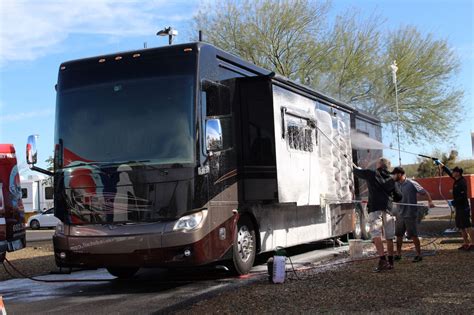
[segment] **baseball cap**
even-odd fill
[[[458,173],[463,174],[463,169],[457,166],[453,168],[452,172],[460,172]]]
[[[403,174],[401,175],[405,174],[405,172],[403,168],[401,167],[395,167],[390,174],[394,175],[397,174]]]

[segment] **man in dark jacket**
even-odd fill
[[[437,160],[437,163],[442,170],[452,178],[454,179],[453,188],[452,190],[453,198],[452,204],[455,209],[455,218],[456,226],[461,232],[464,242],[463,246],[460,247],[459,250],[474,250],[474,233],[471,222],[470,213],[470,209],[467,196],[467,184],[465,179],[463,176],[463,168],[456,167],[452,170]]]
[[[370,233],[378,254],[380,258],[377,266],[373,272],[379,272],[383,270],[389,270],[393,268],[393,255],[394,251],[393,240],[395,233],[395,218],[390,213],[392,207],[392,203],[390,195],[394,191],[401,196],[401,194],[397,188],[393,179],[388,171],[389,161],[384,158],[380,158],[376,164],[376,170],[366,169],[362,169],[358,167],[353,167],[354,175],[367,181],[368,191],[369,195],[368,200],[368,210],[369,216],[368,220],[370,227]],[[382,236],[384,236],[387,242],[388,262],[384,250]]]

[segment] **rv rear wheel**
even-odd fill
[[[235,272],[239,275],[247,274],[253,266],[255,260],[256,252],[256,242],[255,229],[253,224],[251,220],[246,216],[242,216],[239,220],[237,224],[237,231],[235,235],[233,247],[233,265]]]
[[[135,275],[139,268],[137,267],[106,267],[107,271],[112,275],[120,279],[127,279],[131,278]]]
[[[34,219],[34,221],[33,219],[30,223],[30,228],[34,230],[40,229],[40,225],[39,221]]]

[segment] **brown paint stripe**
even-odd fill
[[[237,176],[237,169],[235,169],[225,174],[218,179],[214,182],[214,185],[219,183],[232,177]]]

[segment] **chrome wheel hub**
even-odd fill
[[[253,239],[252,235],[248,229],[248,227],[244,225],[240,227],[237,238],[238,252],[240,257],[243,262],[247,262],[251,256],[254,249],[253,246]]]

